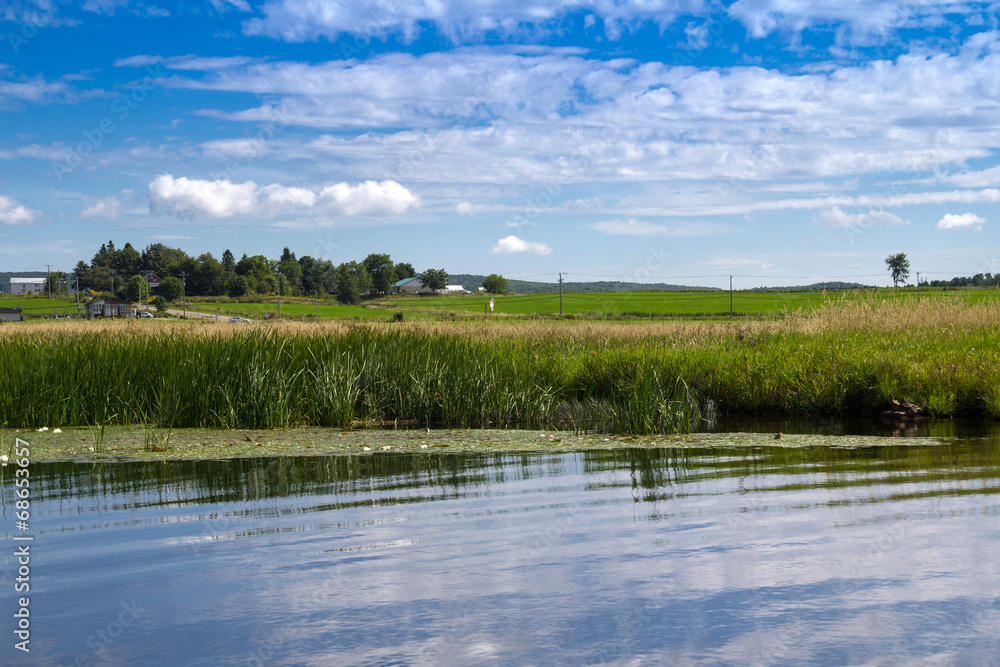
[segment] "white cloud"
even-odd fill
[[[323,189],[319,197],[319,204],[335,212],[350,216],[377,216],[398,215],[420,204],[419,198],[412,191],[393,181],[366,181],[355,186],[350,186],[346,183],[340,183]]]
[[[527,253],[541,255],[547,255],[551,253],[553,249],[545,243],[537,242],[528,242],[514,235],[510,235],[499,240],[493,247],[491,251],[492,254],[510,254]]]
[[[241,184],[234,184],[227,179],[212,181],[189,179],[185,177],[175,178],[171,175],[165,174],[157,177],[149,184],[150,212],[156,214],[168,214],[180,217],[196,217],[227,218],[236,215],[251,215],[257,207],[257,186],[252,180]]]
[[[168,87],[256,94],[265,101],[257,107],[204,109],[201,114],[232,121],[333,130],[330,134],[304,141],[289,131],[279,146],[238,139],[209,142],[203,146],[206,156],[258,156],[263,149],[290,159],[324,158],[363,165],[363,171],[381,179],[422,179],[439,182],[553,182],[725,181],[727,192],[749,191],[779,179],[816,182],[904,171],[941,172],[972,160],[989,158],[1000,145],[1000,100],[993,94],[1000,65],[1000,37],[987,44],[970,38],[955,54],[904,54],[895,60],[787,71],[757,67],[697,68],[625,59],[600,60],[553,48],[463,47],[444,53],[391,53],[318,63],[185,57],[162,60],[177,73],[161,80]]]
[[[346,183],[340,183],[323,188],[318,194],[310,189],[273,184],[261,187],[252,181],[235,184],[226,179],[212,181],[174,177],[168,173],[155,178],[149,185],[150,213],[167,214],[183,218],[192,217],[227,218],[239,215],[264,218],[291,214],[381,217],[400,214],[420,204],[419,196],[394,181],[367,181],[353,186]]]
[[[456,42],[462,39],[475,39],[491,33],[510,34],[527,31],[542,31],[568,14],[584,12],[591,26],[595,16],[603,21],[606,34],[613,39],[647,21],[666,27],[672,23],[678,14],[706,13],[706,4],[699,0],[534,0],[530,2],[503,0],[481,0],[471,3],[460,0],[412,0],[408,2],[393,0],[270,0],[260,9],[265,16],[244,22],[244,33],[251,35],[265,35],[289,41],[308,41],[347,33],[382,36],[401,35],[408,40],[414,39],[425,25],[431,25]]]
[[[624,220],[599,221],[588,225],[593,230],[610,235],[649,237],[654,236],[679,237],[690,237],[705,236],[723,233],[728,230],[727,226],[713,223],[657,224],[635,218]]]
[[[911,223],[896,215],[882,210],[872,210],[855,213],[846,213],[837,206],[829,210],[821,212],[813,216],[813,221],[825,227],[836,228],[886,226],[906,225]]]
[[[938,223],[937,228],[942,229],[970,228],[980,232],[985,221],[984,217],[971,213],[965,214],[946,214]]]
[[[920,27],[935,27],[943,23],[945,14],[985,16],[990,11],[984,3],[965,2],[953,0],[921,0],[917,2],[900,2],[896,0],[868,0],[864,2],[856,0],[738,0],[727,9],[728,14],[743,23],[753,37],[762,38],[774,32],[800,33],[806,30],[830,30],[839,44],[865,45],[887,41],[894,32],[900,29]]]
[[[103,217],[113,220],[117,220],[123,212],[124,206],[121,200],[116,196],[110,196],[90,201],[80,214],[81,218]]]
[[[40,212],[29,209],[12,198],[0,194],[0,224],[9,225],[27,225],[36,222],[40,216]]]

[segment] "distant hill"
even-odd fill
[[[10,293],[10,277],[22,277],[24,278],[39,277],[45,278],[47,272],[32,271],[27,271],[23,272],[0,272],[0,293]]]
[[[563,282],[563,292],[587,293],[592,292],[703,291],[722,291],[717,288],[666,284],[660,283],[641,283],[614,281],[597,281],[593,282]],[[524,294],[533,293],[555,293],[559,291],[559,283],[526,281],[507,278],[510,293]],[[467,290],[474,292],[482,285],[486,276],[471,274],[449,274],[448,284],[461,284]]]
[[[827,282],[815,283],[810,285],[794,286],[770,287],[759,287],[743,291],[760,292],[790,292],[813,291],[834,291],[860,289],[873,289],[876,287],[859,283],[843,282],[832,281],[834,282]]]

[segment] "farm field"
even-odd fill
[[[390,314],[384,311],[358,306],[347,306],[327,300],[316,305],[311,301],[291,299],[282,299],[281,314],[284,318],[311,317],[318,311],[319,318],[343,318],[386,319]],[[278,309],[277,300],[264,303],[239,303],[188,301],[187,310],[208,313],[219,313],[224,316],[239,316],[251,319],[264,319],[266,313],[271,312],[276,313]],[[180,309],[179,304],[172,304],[171,309]]]
[[[657,317],[728,316],[730,312],[730,292],[615,292],[611,293],[568,293],[563,295],[563,313],[567,315],[589,315],[597,317]],[[881,300],[916,299],[916,290],[895,290],[837,292],[733,292],[732,311],[736,316],[767,317],[798,311],[811,311],[825,304],[843,300],[876,298]],[[373,302],[381,308],[415,314],[484,313],[488,297],[481,295],[458,295],[427,297],[408,296],[383,298]],[[494,313],[501,315],[559,314],[559,294],[530,294],[494,296]],[[993,289],[981,289],[941,291],[921,288],[921,298],[938,299],[960,299],[966,302],[976,303],[1000,298],[1000,291]]]
[[[22,297],[7,295],[0,295],[0,307],[21,307],[25,317],[50,316],[58,312],[59,316],[77,313],[76,300],[60,299],[53,299],[37,297]]]
[[[567,293],[563,295],[563,314],[570,317],[589,319],[693,319],[728,317],[730,313],[730,292],[610,292],[606,293]],[[441,296],[390,296],[369,300],[362,305],[345,306],[328,297],[317,304],[308,298],[292,297],[282,299],[281,311],[284,318],[354,319],[371,320],[387,320],[400,313],[408,319],[444,319],[476,317],[485,314],[488,295],[472,294]],[[732,315],[742,318],[772,318],[799,312],[811,312],[827,304],[854,301],[916,301],[916,289],[909,288],[896,290],[813,292],[733,292]],[[553,316],[559,314],[559,294],[495,295],[493,318],[544,316]],[[278,311],[277,300],[272,297],[256,303],[215,300],[189,300],[186,306],[188,311],[261,320]],[[56,313],[67,315],[76,313],[76,302],[66,296],[56,299],[0,296],[0,306],[21,306],[27,318],[48,317]],[[990,288],[936,289],[921,288],[921,300],[968,303],[1000,303],[1000,290]],[[182,310],[181,302],[170,305],[172,310]]]

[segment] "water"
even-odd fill
[[[1000,663],[1000,445],[989,437],[929,446],[911,438],[896,448],[635,449],[564,454],[389,454],[330,457],[291,457],[172,463],[34,464],[30,655],[16,651],[8,619],[0,655],[3,664],[78,665],[984,665]],[[7,619],[15,608],[10,555],[5,558],[0,608]],[[7,554],[14,550],[10,474],[3,483]]]

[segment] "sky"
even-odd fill
[[[544,281],[618,280],[729,287],[806,284],[827,279],[890,285],[885,257],[903,251],[922,281],[1000,271],[1000,25],[1000,3],[939,0],[742,0],[719,3],[696,0],[226,0],[163,2],[156,0],[0,0],[0,271],[70,270],[109,240],[138,248],[161,242],[191,253],[279,256],[283,248],[339,263],[382,252],[416,267]]]

